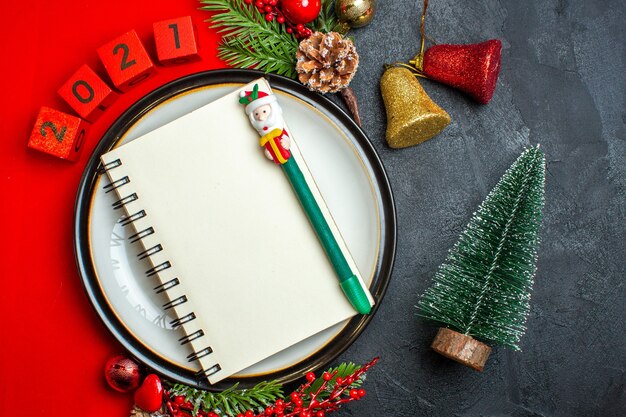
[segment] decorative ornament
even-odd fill
[[[393,148],[402,148],[418,144],[440,133],[451,121],[450,116],[441,108],[431,100],[411,71],[402,67],[389,66],[385,71],[381,79],[381,91],[387,114],[387,122],[386,139],[389,146]]]
[[[136,392],[135,390],[134,398],[135,404],[143,410],[152,413],[157,411],[163,406],[163,396],[164,390],[160,378],[155,374],[149,374],[144,380],[142,384]]]
[[[530,293],[536,269],[537,250],[544,203],[545,159],[538,146],[524,151],[498,182],[474,215],[436,274],[431,287],[426,290],[419,302],[420,315],[443,325],[432,344],[433,349],[443,355],[479,371],[483,370],[491,348],[475,338],[519,350],[519,341],[526,329],[525,324],[529,310]]]
[[[265,416],[288,417],[303,416],[318,417],[339,409],[343,404],[362,398],[366,393],[361,387],[365,379],[367,371],[378,361],[378,357],[362,367],[351,363],[343,363],[325,372],[318,378],[311,372],[306,374],[306,382],[285,399],[282,384],[277,381],[264,381],[251,388],[238,390],[237,384],[221,392],[212,392],[200,390],[181,384],[174,384],[164,381],[165,389],[157,375],[151,374],[146,377],[142,385],[135,393],[135,405],[130,413],[131,417],[257,417]]]
[[[347,375],[344,369],[343,377],[339,376],[339,369],[330,370],[317,377],[312,371],[306,375],[307,382],[303,384],[284,401],[278,400],[273,407],[269,407],[250,417],[266,417],[275,414],[280,417],[311,417],[315,416],[322,417],[326,414],[340,409],[343,404],[361,399],[366,395],[366,391],[360,388],[367,370],[376,364],[379,358],[375,359],[362,367],[357,368]]]
[[[335,4],[335,10],[339,23],[335,30],[344,34],[347,33],[350,28],[358,28],[368,25],[373,19],[376,8],[376,0],[337,0]]]
[[[491,99],[495,90],[501,64],[501,54],[502,44],[500,40],[495,39],[476,44],[460,45],[445,44],[432,46],[424,53],[426,35],[425,30],[425,20],[428,0],[424,0],[424,5],[420,25],[421,41],[420,52],[408,64],[396,63],[396,65],[404,66],[413,72],[415,76],[431,79],[445,84],[464,92],[481,104],[487,104]]]
[[[330,369],[318,377],[312,372],[305,374],[306,382],[288,396],[283,396],[281,385],[276,382],[264,382],[248,390],[237,390],[235,386],[220,393],[207,392],[178,384],[165,394],[167,407],[171,415],[218,417],[226,416],[235,417],[294,417],[299,416],[320,417],[337,410],[347,403],[361,399],[367,393],[361,387],[365,379],[366,373],[379,359],[375,359],[363,366],[358,366],[352,363],[343,363],[337,367]]]
[[[315,31],[310,37],[301,41],[296,54],[296,70],[300,81],[311,90],[324,94],[337,92],[347,87],[356,72],[359,62],[359,57],[353,42],[336,32],[324,33]]]
[[[320,13],[321,7],[321,0],[282,0],[280,1],[282,11],[287,19],[296,24],[305,24],[311,22],[317,18]]]
[[[218,57],[230,65],[239,68],[252,68],[293,78],[303,78],[314,91],[326,92],[335,91],[345,91],[358,66],[358,56],[352,42],[341,37],[343,45],[353,45],[339,55],[326,57],[315,56],[314,48],[301,51],[299,41],[313,35],[313,30],[322,34],[330,34],[336,28],[340,28],[335,13],[335,2],[331,0],[322,0],[319,15],[308,27],[303,24],[293,25],[283,15],[284,3],[273,0],[201,0],[203,10],[212,12],[210,19],[212,28],[217,28],[222,36],[222,40],[218,47]],[[356,98],[353,92],[347,90],[342,96],[359,124],[358,109]],[[323,76],[313,67],[328,64]],[[296,56],[299,52],[305,57],[300,69],[297,70],[299,60]],[[353,66],[351,62],[340,63],[349,56],[357,60]],[[319,46],[328,50],[330,46]],[[309,43],[304,45],[313,46]]]
[[[460,45],[453,45],[443,44],[430,47],[423,56],[423,73],[430,79],[449,85],[466,93],[476,101],[482,104],[487,104],[491,99],[495,90],[500,68],[502,44],[500,40],[495,39],[476,44]]]
[[[134,390],[139,386],[141,375],[139,365],[132,359],[124,355],[118,355],[109,359],[106,363],[104,368],[105,378],[109,386],[115,390],[121,392],[129,392]]]
[[[313,32],[301,23],[296,23],[286,18],[280,5],[279,0],[244,0],[245,5],[254,5],[261,14],[264,15],[264,19],[269,22],[276,20],[277,23],[284,26],[286,32],[293,35],[297,39],[308,37]]]

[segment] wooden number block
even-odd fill
[[[180,64],[200,59],[196,34],[192,20],[190,16],[183,17],[157,22],[153,24],[154,34],[158,58],[163,65],[167,65]]]
[[[95,121],[110,104],[117,98],[117,94],[87,65],[82,65],[58,91],[62,98],[83,118],[91,122]]]
[[[115,87],[121,91],[126,91],[149,77],[155,70],[154,65],[139,38],[136,32],[133,30],[117,38],[101,47],[97,50],[98,54],[106,69]]]
[[[42,107],[36,121],[28,143],[29,147],[58,157],[70,161],[75,161],[78,157],[82,149],[87,129],[89,124],[83,120],[77,117],[46,107]]]

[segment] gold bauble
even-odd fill
[[[364,26],[370,23],[373,18],[376,6],[375,0],[337,0],[335,6],[335,11],[339,21],[340,25],[344,26],[346,32],[348,28],[356,28]]]
[[[389,67],[384,73],[381,79],[381,90],[387,114],[387,123],[386,140],[391,148],[402,148],[415,145],[431,138],[441,132],[451,121],[450,116],[430,99],[412,72],[404,67]]]

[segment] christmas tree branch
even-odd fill
[[[251,46],[249,42],[244,41],[239,38],[225,38],[218,47],[218,57],[234,67],[243,68],[253,68],[262,70],[266,72],[272,72],[292,78],[296,78],[295,61],[295,55],[290,55],[291,51],[285,45],[270,45],[260,44],[256,46]]]
[[[359,389],[365,380],[367,370],[377,362],[378,358],[362,366],[351,363],[342,363],[336,367],[330,369],[317,379],[311,371],[306,377],[308,382],[302,384],[288,399],[284,397],[282,384],[276,381],[264,381],[249,389],[238,389],[238,384],[218,393],[200,390],[181,384],[170,385],[169,391],[165,393],[166,405],[172,415],[180,411],[182,416],[233,417],[243,415],[267,416],[266,410],[275,408],[278,416],[278,409],[284,407],[284,417],[300,415],[300,410],[322,408],[329,412],[338,409],[342,404],[362,397],[365,393],[364,389]],[[301,399],[300,406],[294,402],[295,393]]]
[[[217,393],[206,391],[198,390],[188,386],[180,384],[176,384],[171,388],[170,393],[171,397],[182,396],[194,406],[193,413],[195,416],[200,409],[208,411],[217,410],[221,410],[223,415],[234,416],[252,409],[260,409],[271,404],[277,399],[283,397],[282,385],[276,381],[264,381],[249,389],[237,390],[238,383],[224,391]]]
[[[204,5],[200,8],[215,13],[210,17],[211,27],[216,28],[223,36],[222,42],[218,47],[218,56],[232,66],[242,68],[253,68],[269,72],[273,72],[295,78],[295,55],[298,47],[298,43],[293,35],[286,32],[282,26],[275,21],[267,21],[262,13],[253,5],[248,5],[242,0],[199,0]]]
[[[337,20],[336,15],[334,11],[335,5],[335,0],[322,0],[322,4],[319,16],[312,22],[311,27],[316,31],[320,31],[326,33],[333,31],[337,24]]]

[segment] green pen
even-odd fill
[[[289,151],[290,141],[287,133],[283,128],[282,110],[278,104],[274,95],[260,91],[256,83],[251,91],[241,91],[239,103],[246,105],[245,110],[249,117],[252,124],[261,136],[259,143],[264,149],[265,156],[280,165],[289,180],[319,239],[336,273],[342,290],[356,311],[362,314],[369,314],[371,310],[370,301],[358,277],[352,270],[316,200],[298,164]]]

